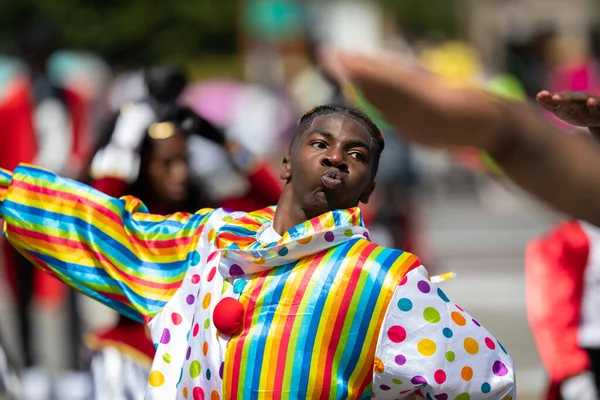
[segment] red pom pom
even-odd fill
[[[213,323],[220,333],[227,335],[231,335],[237,332],[242,328],[244,315],[245,311],[243,305],[238,300],[228,297],[221,300],[216,306],[213,313]]]

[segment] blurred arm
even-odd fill
[[[1,214],[5,221],[4,232],[9,241],[32,262],[75,288],[132,318],[147,321],[157,314],[178,289],[187,270],[188,260],[196,248],[205,223],[212,210],[205,209],[193,214],[178,213],[168,216],[150,215],[140,201],[131,197],[120,199],[112,198],[84,185],[31,166],[19,166],[13,175],[4,170],[0,170],[0,186]]]

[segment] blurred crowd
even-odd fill
[[[484,207],[499,213],[511,205],[505,194],[508,182],[482,174],[490,168],[469,148],[447,155],[404,143],[359,95],[320,70],[317,52],[328,36],[318,31],[300,38],[287,48],[255,47],[245,51],[244,63],[245,79],[216,76],[210,80],[192,81],[185,65],[169,63],[110,65],[99,56],[80,50],[62,49],[56,31],[41,23],[19,38],[16,52],[0,56],[0,167],[11,170],[20,162],[36,164],[64,176],[84,182],[111,196],[133,195],[144,202],[150,212],[167,213],[217,206],[249,211],[276,203],[283,184],[277,173],[299,117],[310,108],[327,103],[348,103],[364,108],[382,129],[387,143],[378,172],[377,191],[363,211],[372,239],[382,245],[419,253],[432,272],[437,272],[435,252],[420,233],[418,197],[472,193]],[[3,346],[7,353],[0,356],[6,387],[15,387],[18,373],[23,399],[137,399],[146,381],[145,372],[155,351],[143,326],[94,303],[47,275],[36,270],[3,239],[0,255],[3,309],[13,308],[12,318],[0,318],[0,340],[6,336],[16,337],[15,346]],[[502,69],[486,65],[472,44],[454,39],[428,40],[394,29],[385,34],[385,47],[401,55],[404,61],[444,77],[450,84],[482,87],[507,99],[529,101],[541,90],[599,93],[600,88],[600,49],[569,41],[544,28],[524,36],[510,35],[504,43],[505,63]],[[58,361],[36,343],[45,333],[35,332],[40,316],[47,315],[51,319],[60,314],[63,322],[57,341]],[[121,382],[115,392],[94,390],[105,382]],[[118,397],[117,391],[132,397]]]

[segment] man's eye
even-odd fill
[[[359,161],[365,161],[365,157],[362,153],[358,152],[354,152],[349,155]]]
[[[316,142],[312,144],[312,147],[316,149],[325,149],[326,147],[325,143],[321,142]]]

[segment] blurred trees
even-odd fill
[[[236,1],[230,0],[93,0],[0,0],[0,46],[2,51],[16,51],[19,46],[19,38],[36,23],[50,23],[57,31],[62,47],[88,50],[96,53],[113,63],[135,62],[139,63],[161,61],[183,61],[207,54],[232,53],[235,49]]]

